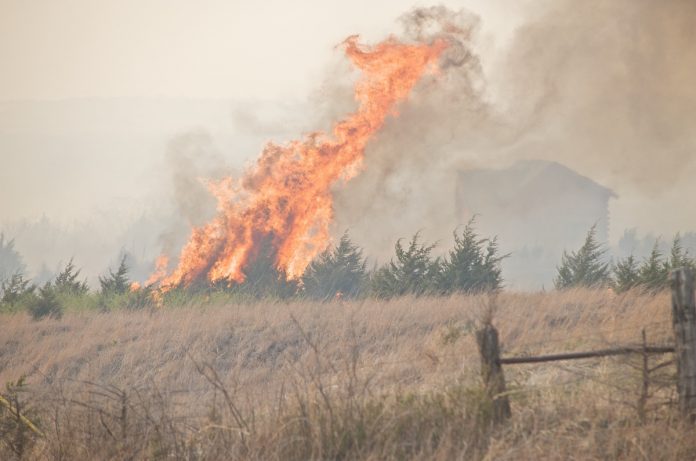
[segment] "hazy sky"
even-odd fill
[[[241,98],[302,98],[321,77],[321,71],[335,52],[334,47],[348,35],[359,33],[368,38],[378,39],[395,30],[395,19],[414,6],[426,4],[409,0],[381,2],[370,0],[333,1],[319,0],[284,1],[280,0],[245,1],[225,0],[0,0],[0,100],[106,97]],[[498,1],[469,0],[441,2],[454,7],[467,7],[484,16],[486,28],[503,37],[515,26],[526,2],[507,0]]]
[[[335,1],[317,0],[285,1],[163,0],[0,0],[0,157],[6,167],[0,170],[0,221],[46,216],[66,222],[93,216],[95,209],[123,208],[142,199],[168,179],[162,164],[170,139],[193,129],[210,133],[215,144],[233,164],[255,158],[266,140],[300,135],[310,121],[307,113],[300,113],[325,80],[331,63],[344,58],[338,46],[348,35],[361,34],[368,43],[399,31],[398,18],[414,7],[430,4],[408,0],[377,2],[370,0]],[[456,9],[466,7],[485,17],[480,36],[489,44],[506,41],[522,17],[524,2],[516,0],[469,0],[444,2]],[[195,105],[202,98],[208,103]]]
[[[542,57],[528,75],[546,90],[559,80],[569,93],[601,79],[605,71],[594,67],[613,63],[612,46],[602,55],[602,36],[575,24],[574,12],[585,3],[555,0],[450,0],[439,2],[404,0],[297,1],[149,0],[0,0],[0,162],[0,223],[25,217],[36,218],[45,213],[53,219],[70,220],[94,215],[93,209],[112,210],[116,204],[125,208],[163,191],[169,176],[164,164],[169,141],[190,129],[210,133],[214,147],[232,164],[255,158],[265,141],[300,135],[317,120],[307,115],[318,87],[326,83],[329,68],[343,56],[338,46],[348,35],[359,34],[370,44],[400,30],[397,19],[412,8],[440,3],[455,10],[467,8],[482,18],[475,52],[481,54],[484,69],[495,62],[496,53],[509,47],[517,28],[561,4],[565,7],[543,32],[563,43],[557,47],[544,38],[521,58]],[[619,198],[612,203],[612,233],[615,240],[626,227],[638,226],[663,234],[694,228],[694,218],[662,211],[693,184],[683,177],[644,190],[640,180],[622,181],[623,169],[641,159],[626,153],[607,169],[599,162],[582,162],[574,150],[558,160],[617,191]],[[602,133],[597,129],[606,126],[607,138],[614,136],[613,117],[633,118],[656,111],[648,104],[641,105],[641,88],[663,74],[627,76],[623,61],[610,69],[618,84],[609,91],[589,94],[625,112],[608,112],[607,123],[592,123],[596,109],[605,107],[580,93],[569,102],[551,107],[532,135],[548,138],[558,120],[564,121],[554,134],[564,150],[576,127],[569,114],[590,112],[587,139]],[[603,2],[605,17],[588,7],[585,15],[601,17],[599,32],[614,31],[622,45],[638,30],[646,30],[645,23],[620,24],[612,19],[611,7],[627,10],[616,2]],[[664,79],[666,84],[647,95],[658,101],[685,101],[675,80]],[[685,109],[671,111],[671,105],[664,110],[666,123],[655,128],[657,132],[679,120],[686,125],[691,113]],[[657,143],[639,154],[657,159],[663,145]],[[671,75],[689,81],[694,65]],[[684,129],[675,134],[684,137],[684,151],[693,144]],[[646,117],[646,125],[630,124],[648,132],[655,121]],[[637,0],[634,5],[656,7],[654,2]],[[554,160],[559,151],[548,150],[546,156]],[[525,91],[525,80],[517,80],[518,90]],[[676,55],[671,62],[678,68],[682,60]],[[643,168],[646,177],[654,176],[652,168]],[[674,133],[664,129],[666,139],[675,139]],[[667,55],[656,44],[655,55]],[[567,29],[578,34],[567,39]],[[161,101],[178,101],[171,107]],[[590,38],[593,47],[582,47]],[[620,142],[612,152],[621,153]],[[575,141],[579,151],[586,145]],[[564,58],[571,51],[575,60]],[[518,104],[513,97],[506,104]]]
[[[245,162],[255,159],[268,140],[279,142],[330,126],[353,102],[344,80],[343,53],[338,45],[349,35],[358,34],[369,44],[402,31],[398,18],[416,8],[441,4],[456,12],[464,7],[480,17],[470,49],[476,65],[434,91],[415,95],[399,119],[417,139],[407,137],[398,123],[382,132],[371,146],[373,163],[384,163],[386,177],[397,182],[395,197],[403,200],[402,187],[421,198],[421,208],[412,206],[413,229],[400,230],[403,213],[381,227],[408,234],[422,224],[438,227],[425,211],[437,208],[446,214],[454,193],[435,178],[468,167],[499,166],[516,159],[537,158],[557,161],[616,191],[619,196],[610,203],[611,239],[615,243],[627,227],[671,238],[672,233],[696,229],[696,216],[671,206],[676,201],[688,207],[696,188],[692,122],[696,116],[696,52],[692,45],[696,32],[696,8],[688,0],[467,0],[421,1],[331,0],[0,0],[0,229],[15,237],[32,270],[75,256],[91,276],[99,273],[125,246],[149,263],[164,245],[159,237],[187,228],[205,208],[196,193],[209,197],[198,179],[239,173]],[[43,215],[66,228],[64,239],[22,235],[22,218],[36,223]],[[366,221],[355,180],[344,190],[357,205],[354,221]],[[469,79],[481,76],[482,87],[468,86]],[[400,164],[403,172],[415,172],[414,181],[398,174]],[[372,201],[369,188],[358,191]],[[371,169],[374,177],[381,178],[382,170]],[[419,165],[432,167],[429,177]],[[131,224],[140,216],[140,227]]]

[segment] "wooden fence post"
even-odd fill
[[[641,393],[638,402],[637,407],[639,418],[641,423],[645,423],[646,419],[646,408],[649,395],[649,391],[650,375],[648,350],[646,333],[644,327],[641,332],[642,342],[642,349],[641,353],[642,357],[642,384]]]
[[[680,413],[693,421],[696,417],[696,306],[694,294],[694,275],[690,269],[682,268],[673,271],[670,276],[672,288],[672,317],[675,340],[675,354],[677,365],[678,378],[677,387]]]
[[[506,385],[504,376],[500,361],[500,353],[498,337],[498,332],[490,323],[486,323],[476,334],[477,343],[481,357],[481,370],[487,396],[492,399],[493,411],[493,420],[496,424],[501,422],[511,416],[511,410],[509,400],[506,394]]]

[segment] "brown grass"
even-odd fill
[[[492,427],[478,377],[478,356],[473,336],[477,323],[492,311],[505,355],[566,351],[638,343],[644,327],[651,344],[671,342],[669,296],[582,290],[559,293],[522,294],[504,293],[493,299],[482,296],[365,301],[323,304],[306,302],[187,307],[153,312],[69,313],[59,320],[32,321],[25,315],[2,316],[0,338],[0,382],[12,382],[27,374],[29,387],[15,399],[26,405],[25,412],[46,435],[42,438],[29,433],[25,456],[52,459],[407,459],[685,459],[696,454],[696,439],[692,429],[681,424],[665,401],[675,398],[665,374],[654,385],[667,384],[650,399],[647,416],[641,422],[635,410],[641,380],[630,359],[605,359],[556,364],[505,367],[513,405],[513,419],[503,427]],[[24,429],[4,412],[5,427],[2,460],[13,454],[11,443]]]

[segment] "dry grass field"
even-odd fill
[[[32,321],[25,313],[0,317],[0,382],[9,384],[1,393],[9,404],[0,408],[0,459],[376,459],[658,459],[673,460],[696,459],[696,432],[676,418],[670,367],[664,367],[651,385],[651,395],[642,418],[636,410],[642,382],[636,362],[629,358],[609,358],[504,367],[514,416],[502,427],[491,424],[490,407],[481,390],[478,354],[474,338],[475,327],[492,311],[505,356],[579,350],[638,343],[644,327],[650,344],[669,344],[672,338],[669,295],[582,290],[532,294],[501,293],[497,297],[403,298],[391,301],[257,303],[241,305],[194,305],[157,311],[69,312],[61,319]],[[18,405],[28,420],[19,420],[14,410]],[[10,385],[26,375],[24,386]],[[670,356],[652,358],[656,364]]]

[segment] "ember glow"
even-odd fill
[[[193,230],[189,240],[180,253],[177,266],[169,274],[166,256],[159,258],[156,271],[146,284],[158,283],[162,290],[206,279],[210,282],[242,283],[245,278],[244,269],[258,257],[262,246],[270,244],[277,269],[284,272],[289,279],[298,278],[315,256],[326,248],[330,240],[329,227],[333,217],[333,199],[330,188],[341,181],[348,181],[359,173],[367,143],[383,125],[388,115],[396,115],[395,105],[405,99],[426,72],[436,72],[438,58],[447,45],[443,39],[429,44],[403,44],[391,38],[373,47],[359,45],[357,36],[351,36],[343,43],[346,55],[362,74],[355,86],[355,97],[359,108],[345,119],[335,124],[331,133],[316,132],[285,145],[267,144],[260,157],[241,179],[227,178],[207,185],[217,200],[217,214],[212,221]]]

